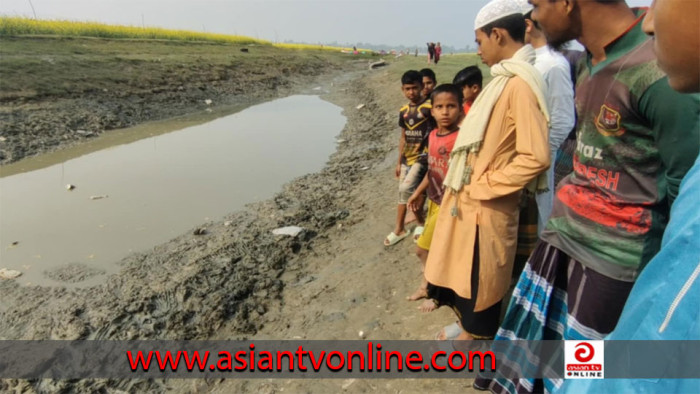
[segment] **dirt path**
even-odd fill
[[[443,326],[453,321],[453,314],[444,308],[426,315],[419,312],[416,304],[405,300],[420,279],[414,244],[408,239],[388,249],[381,242],[391,229],[395,213],[396,180],[392,171],[396,158],[396,111],[403,101],[390,70],[338,74],[318,82],[331,92],[323,98],[343,107],[348,120],[340,138],[344,140],[323,171],[297,179],[270,201],[252,205],[244,212],[233,213],[219,222],[206,224],[209,233],[200,237],[188,233],[153,249],[124,259],[122,273],[110,277],[103,286],[74,290],[21,287],[10,281],[0,281],[0,339],[357,339],[361,329],[368,339],[430,339]],[[318,381],[228,380],[215,382],[199,380],[176,380],[161,382],[57,381],[0,381],[0,390],[52,391],[57,390],[93,391],[103,389],[148,390],[183,392],[369,392],[471,392],[470,380],[322,380]],[[283,225],[299,225],[307,230],[296,238],[276,238],[269,231]]]

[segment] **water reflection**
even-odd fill
[[[38,170],[7,176],[5,171],[0,182],[0,266],[23,271],[20,283],[53,284],[42,272],[71,263],[81,263],[110,272],[116,271],[115,263],[132,251],[143,250],[172,238],[209,219],[215,220],[251,202],[271,197],[286,182],[298,176],[320,170],[334,149],[334,138],[346,123],[340,108],[313,96],[294,96],[251,107],[238,113],[203,124],[131,143],[111,147]],[[66,190],[66,184],[77,185],[73,191]],[[93,284],[99,278],[79,284]],[[22,165],[32,167],[31,159]]]

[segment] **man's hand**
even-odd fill
[[[401,170],[401,163],[400,163],[396,165],[395,172],[395,176],[396,178],[400,178]]]

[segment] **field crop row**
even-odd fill
[[[250,44],[269,45],[287,49],[310,50],[350,51],[352,49],[320,45],[283,43],[277,44],[245,36],[207,33],[159,28],[101,24],[101,23],[60,20],[40,20],[28,18],[0,16],[0,37],[9,36],[47,35],[81,37],[89,37],[113,39],[153,39],[183,41],[199,41],[229,44],[250,45]],[[359,50],[363,52],[372,52],[367,50]]]

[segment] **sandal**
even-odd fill
[[[390,233],[386,238],[384,242],[384,246],[392,246],[396,244],[411,234],[410,232],[406,231],[405,233],[401,235],[397,235],[393,232]]]
[[[413,234],[413,239],[414,243],[417,243],[418,240],[422,234],[424,230],[424,226],[418,226],[414,229]]]
[[[462,330],[457,321],[453,324],[446,326],[440,331],[437,332],[435,336],[435,340],[441,340],[440,336],[443,331],[445,336],[444,340],[454,340],[461,334]]]

